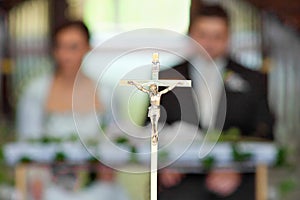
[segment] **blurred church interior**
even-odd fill
[[[54,70],[51,46],[51,38],[55,28],[69,20],[81,20],[85,22],[92,34],[91,43],[93,48],[122,32],[143,28],[156,28],[172,30],[181,34],[186,34],[188,30],[188,25],[197,9],[204,3],[214,3],[222,5],[229,13],[231,21],[230,55],[244,65],[251,69],[256,70],[268,75],[268,101],[276,119],[275,132],[275,144],[281,147],[278,151],[277,161],[289,163],[280,168],[272,167],[268,170],[267,187],[267,193],[256,200],[298,199],[300,185],[299,172],[300,162],[298,154],[300,149],[300,136],[298,132],[300,128],[300,64],[300,2],[293,0],[262,0],[181,0],[177,1],[165,0],[155,2],[143,0],[5,0],[0,0],[0,138],[0,146],[2,150],[6,144],[16,141],[16,131],[15,124],[17,104],[26,87],[30,81],[39,76]],[[15,188],[23,188],[25,172],[16,170],[16,165],[7,164],[4,154],[4,149],[0,152],[0,199],[17,199],[18,193]],[[136,200],[145,199],[149,194],[147,187],[149,177],[145,175],[129,175],[125,173],[118,173],[117,179],[127,192],[130,199]],[[86,74],[97,82],[98,77],[94,76],[96,69],[87,67]],[[133,109],[137,117],[133,117],[137,124],[142,124],[141,115],[146,113]],[[113,54],[122,50],[117,48],[107,48],[106,54]],[[169,59],[164,65],[174,65],[173,61]],[[136,60],[144,62],[142,57]],[[37,168],[33,173],[39,173]],[[144,102],[138,105],[146,105]]]

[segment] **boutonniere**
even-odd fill
[[[227,88],[232,91],[239,92],[247,92],[250,88],[249,83],[245,80],[238,74],[231,70],[227,70],[224,74],[223,77],[224,83]]]

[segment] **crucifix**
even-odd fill
[[[120,85],[126,86],[130,85],[134,85],[139,90],[148,94],[150,99],[150,106],[148,109],[148,116],[151,122],[151,189],[150,187],[151,193],[151,200],[157,200],[157,182],[158,152],[157,154],[158,148],[158,121],[160,117],[160,100],[162,95],[170,91],[176,87],[191,87],[191,80],[163,80],[159,79],[159,67],[160,69],[159,54],[157,53],[153,53],[152,58],[152,80],[121,80]],[[159,92],[159,86],[168,87],[165,89]],[[145,88],[149,86],[149,89]]]

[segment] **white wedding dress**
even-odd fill
[[[93,112],[80,115],[76,115],[76,119],[80,121],[76,128],[76,126],[73,115],[74,113],[70,111],[62,113],[49,113],[45,112],[45,104],[47,97],[53,78],[53,76],[44,76],[37,79],[32,82],[21,96],[18,107],[17,114],[17,131],[20,140],[25,141],[29,139],[39,139],[44,137],[59,138],[62,140],[67,139],[77,134],[77,130],[79,129],[81,139],[94,140],[98,137],[99,139],[99,125],[95,119],[95,117],[100,117]],[[95,181],[91,186],[75,192],[66,190],[54,183],[50,183],[46,189],[43,196],[44,196],[43,200],[63,200],[67,199],[74,200],[80,199],[89,200],[127,200],[129,199],[124,189],[118,183],[110,182],[105,182],[101,181]]]
[[[74,113],[76,116],[76,120],[80,120],[81,131],[80,136],[83,138],[90,138],[94,139],[99,131],[99,125],[96,118],[100,116],[93,112],[81,114],[77,114],[72,112],[72,110],[65,112],[61,112],[57,113],[52,112],[50,113],[45,111],[45,105],[47,97],[52,81],[53,77],[48,75],[39,78],[31,82],[21,97],[18,105],[17,114],[17,132],[19,135],[19,139],[23,140],[30,139],[39,139],[43,137],[50,137],[57,138],[66,139],[73,135],[73,134],[77,134],[77,130],[73,115]]]

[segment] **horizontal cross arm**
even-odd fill
[[[121,86],[128,86],[132,85],[128,83],[131,81],[134,81],[144,86],[150,86],[151,84],[155,84],[159,86],[166,86],[164,87],[172,86],[176,84],[176,87],[191,87],[191,80],[167,80],[161,79],[156,81],[152,80],[121,80],[120,83]]]
[[[164,87],[172,86],[176,84],[176,87],[190,87],[192,86],[191,81],[192,80],[168,80],[160,79],[162,80],[158,80],[158,86],[166,86]]]

